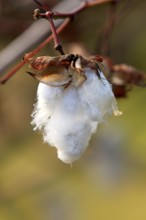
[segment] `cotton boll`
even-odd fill
[[[97,122],[102,122],[105,116],[109,114],[113,113],[117,111],[117,106],[115,98],[110,85],[108,81],[106,79],[101,71],[99,71],[100,77],[98,77],[94,70],[89,68],[86,68],[85,70],[85,74],[87,78],[85,82],[78,88],[78,93],[83,106],[88,116],[91,120],[99,121]]]
[[[117,105],[111,86],[102,73],[99,69],[97,64],[95,60],[89,59],[84,58],[79,55],[77,57],[68,55],[70,56],[66,56],[67,61],[67,65],[70,59],[68,58],[73,57],[74,59],[70,61],[70,66],[64,68],[67,70],[70,77],[70,83],[63,86],[57,87],[52,87],[48,85],[41,83],[39,84],[37,94],[37,103],[35,104],[35,108],[32,115],[32,123],[35,129],[42,130],[43,134],[43,138],[45,142],[57,149],[58,158],[66,163],[71,163],[76,160],[79,159],[87,147],[89,143],[90,139],[92,135],[96,131],[98,124],[104,120],[106,116],[112,113],[116,114],[116,115],[120,114],[118,110]],[[60,57],[57,57],[58,61],[57,65],[59,65],[59,61]],[[48,64],[47,70],[50,71]],[[62,74],[61,72],[57,72],[57,74]],[[55,66],[54,69],[55,72]]]
[[[49,123],[44,128],[45,135],[44,136],[44,140],[53,146],[57,147],[58,157],[66,163],[71,163],[76,160],[80,158],[81,155],[84,151],[88,145],[91,135],[97,126],[97,122],[96,124],[90,121],[84,112],[82,105],[78,96],[78,94],[76,88],[70,87],[64,91],[57,104],[54,110]]]

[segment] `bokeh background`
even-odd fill
[[[126,98],[118,99],[119,108],[123,111],[123,115],[119,117],[109,119],[107,123],[100,125],[96,133],[92,138],[90,145],[82,157],[71,166],[63,163],[57,159],[56,150],[43,143],[41,134],[33,131],[31,124],[31,113],[35,102],[37,86],[38,83],[24,73],[29,68],[26,66],[19,71],[10,81],[0,88],[0,220],[71,220],[82,220],[95,219],[104,220],[108,219],[117,220],[129,220],[146,219],[146,89],[133,86],[132,90],[128,93]],[[115,63],[126,63],[146,72],[146,4],[145,0],[129,0],[128,2],[123,0],[119,4],[117,10],[117,20],[112,34],[111,45],[111,56]],[[67,52],[75,52],[79,50],[83,53],[100,54],[101,35],[109,9],[108,5],[100,5],[86,10],[76,17],[74,21],[63,32],[60,36],[63,46]],[[0,0],[0,47],[1,51],[7,47],[7,45],[15,39],[34,22],[32,18],[33,11],[37,6],[32,0],[18,1],[19,0],[8,1]],[[53,44],[51,43],[42,50],[41,54],[45,54],[53,55],[57,54],[53,49]],[[46,1],[51,8],[60,1]],[[22,57],[18,60],[2,73],[5,73],[12,68]],[[29,41],[28,37],[25,41]]]

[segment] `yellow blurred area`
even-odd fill
[[[70,165],[65,164],[57,159],[56,150],[43,143],[42,136],[38,132],[34,132],[30,124],[31,120],[31,114],[36,96],[37,83],[24,72],[29,68],[26,66],[18,72],[10,81],[0,88],[0,220],[87,220],[91,219],[106,220],[146,220],[146,116],[146,92],[145,88],[139,88],[134,86],[131,92],[129,92],[127,98],[119,99],[118,101],[119,109],[123,112],[123,116],[110,118],[108,123],[100,125],[96,133],[93,137],[88,148],[80,160]],[[146,29],[144,25],[146,16],[145,11],[146,5],[143,0],[137,7],[132,9],[128,16],[123,19],[120,24],[115,27],[112,42],[112,56],[116,62],[126,62],[146,72],[146,65],[145,61],[146,53]],[[81,40],[84,45],[92,51],[95,41],[92,37],[95,30],[96,19],[92,24],[92,16],[89,16],[88,27],[91,27],[91,34],[89,30],[85,37],[86,18],[87,12],[81,14],[78,19],[79,23],[78,30],[80,34],[78,41]],[[99,12],[98,8],[90,10],[90,15],[97,10]],[[0,44],[2,49],[4,43],[3,39]]]

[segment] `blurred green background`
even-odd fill
[[[43,143],[42,136],[38,133],[33,131],[30,124],[31,120],[31,114],[36,97],[37,83],[24,72],[29,68],[26,66],[19,71],[10,81],[0,88],[0,220],[15,220],[19,219],[26,220],[82,220],[95,219],[104,220],[108,219],[117,220],[129,220],[146,219],[146,104],[146,90],[143,88],[134,87],[127,97],[118,100],[119,109],[124,112],[122,117],[110,118],[108,123],[100,125],[96,133],[93,137],[88,148],[80,160],[70,165],[64,164],[57,159],[56,150]],[[115,63],[126,63],[131,65],[146,72],[146,4],[145,0],[121,1],[117,9],[117,20],[113,32],[111,44],[112,52],[112,57]],[[67,52],[83,47],[90,53],[99,54],[98,48],[100,48],[101,40],[101,33],[108,11],[108,5],[91,8],[81,13],[74,21],[61,35],[61,40]],[[15,38],[32,23],[32,12],[36,5],[28,1],[25,6],[19,1],[10,1],[6,2],[1,0],[0,5],[0,22],[1,26],[0,33],[0,48],[2,49]],[[53,45],[51,42],[41,53],[51,55],[56,54],[53,50]],[[58,1],[50,1],[52,7]],[[14,64],[9,69],[13,68]]]

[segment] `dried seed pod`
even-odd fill
[[[113,70],[114,75],[118,77],[120,79],[124,81],[126,85],[131,84],[137,85],[138,86],[145,87],[146,85],[145,80],[146,82],[146,74],[143,72],[137,69],[132,66],[125,64],[116,64],[118,65],[113,65],[112,72]]]

